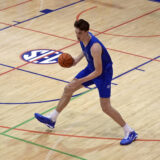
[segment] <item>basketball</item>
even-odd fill
[[[60,55],[58,59],[58,61],[59,65],[63,67],[68,68],[72,66],[74,62],[74,60],[70,54],[64,53]]]

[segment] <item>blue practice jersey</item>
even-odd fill
[[[107,50],[103,44],[91,33],[89,31],[89,33],[91,36],[91,38],[89,42],[86,47],[84,46],[83,42],[80,41],[80,44],[83,52],[85,56],[88,63],[88,68],[92,71],[94,71],[95,70],[93,58],[91,54],[91,48],[94,43],[99,43],[101,45],[102,49],[102,71],[103,73],[105,69],[106,70],[112,66],[112,61],[110,56]]]

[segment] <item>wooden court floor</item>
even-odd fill
[[[0,109],[0,160],[72,160],[76,159],[85,160],[160,160],[160,52],[160,3],[148,0],[136,0],[132,1],[120,0],[22,0],[0,0]],[[129,125],[133,127],[139,134],[138,140],[128,146],[120,146],[119,142],[123,135],[123,130],[111,119],[102,112],[99,103],[99,98],[97,90],[92,86],[89,88],[83,88],[76,92],[70,103],[60,115],[58,119],[54,130],[50,130],[45,126],[34,119],[34,113],[37,112],[46,115],[55,108],[61,96],[64,86],[70,82],[76,74],[84,68],[86,64],[85,58],[77,66],[69,68],[62,68],[57,63],[57,57],[63,53],[68,53],[75,57],[81,52],[80,46],[76,39],[75,33],[73,25],[75,20],[81,18],[87,20],[91,26],[90,31],[98,37],[103,43],[107,47],[113,61],[114,73],[112,84],[112,94],[111,98],[112,106],[116,108],[122,115]]]

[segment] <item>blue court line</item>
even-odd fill
[[[158,56],[152,59],[153,60],[145,61],[147,62],[140,64],[142,65],[138,65],[138,66],[131,69],[113,78],[112,80],[119,78],[129,73],[130,72],[135,70],[142,66],[143,66],[151,62],[156,59],[160,58],[160,56]],[[8,103],[2,102],[4,103],[1,102],[0,104],[5,104],[9,105],[16,104],[32,104],[39,103],[43,103],[57,101],[60,99],[54,99],[52,100],[41,101],[33,102],[29,102],[15,103]],[[73,97],[76,96],[83,94],[84,92],[81,93],[73,96]],[[94,89],[97,87],[92,88]]]
[[[160,4],[160,0],[150,0],[148,1],[159,2]]]
[[[11,27],[12,26],[8,26],[6,27],[5,27],[1,29],[0,30],[1,31]]]
[[[17,21],[12,21],[15,22],[17,24],[21,23]]]
[[[59,81],[67,83],[69,83],[71,82],[60,79],[52,77],[38,73],[26,70],[22,69],[16,69],[18,70],[29,73],[33,74],[44,77],[48,78]],[[14,69],[15,67],[3,64],[0,64],[2,66],[12,68]],[[84,88],[92,89],[94,88],[86,87]]]
[[[116,83],[110,83],[114,85],[119,85]]]
[[[17,26],[18,25],[29,21],[40,17],[53,12],[66,8],[81,2],[86,1],[84,0],[79,0],[79,1],[66,5],[56,9],[52,10],[48,13],[44,13],[34,17],[28,19],[20,22],[16,21],[12,21],[17,23],[12,25],[11,25],[0,29],[0,31],[2,31],[9,28],[14,27],[12,26]]]
[[[153,61],[154,60],[159,58],[160,56],[158,56],[140,65],[138,65],[138,66],[131,69],[113,78],[112,80],[116,79],[126,74],[139,68],[140,67],[145,65]]]
[[[145,70],[137,68],[136,70],[142,71],[145,72]]]
[[[61,100],[59,99],[54,99],[52,100],[41,101],[33,102],[24,102],[20,103],[22,102],[14,103],[0,103],[1,104],[5,104],[9,105],[16,104],[30,104],[43,103],[57,101]],[[72,96],[73,97],[74,97],[84,94],[86,91],[83,92]],[[93,89],[95,89],[94,87]]]
[[[48,78],[59,81],[66,83],[70,83],[71,82],[60,79],[49,76],[38,73],[27,70],[21,69],[16,69],[18,70],[29,73],[33,74],[44,77]],[[2,66],[14,69],[15,67],[4,64],[0,64]],[[89,87],[85,87],[85,88],[92,89],[94,88]],[[117,85],[119,84],[113,83],[111,84],[116,85]]]
[[[63,82],[68,83],[70,82],[63,80],[56,78],[48,76],[41,74],[30,71],[22,69],[16,69],[18,70],[29,73],[33,74],[44,77],[52,79]],[[3,64],[0,64],[1,66],[10,67],[8,68],[13,68],[14,70],[15,67]]]

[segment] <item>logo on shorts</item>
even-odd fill
[[[29,62],[36,64],[53,64],[58,62],[58,57],[63,53],[58,51],[46,49],[36,49],[38,50],[34,50],[28,51],[26,52],[21,55],[21,58],[26,61]]]
[[[110,88],[111,86],[112,85],[107,85],[107,88]]]

